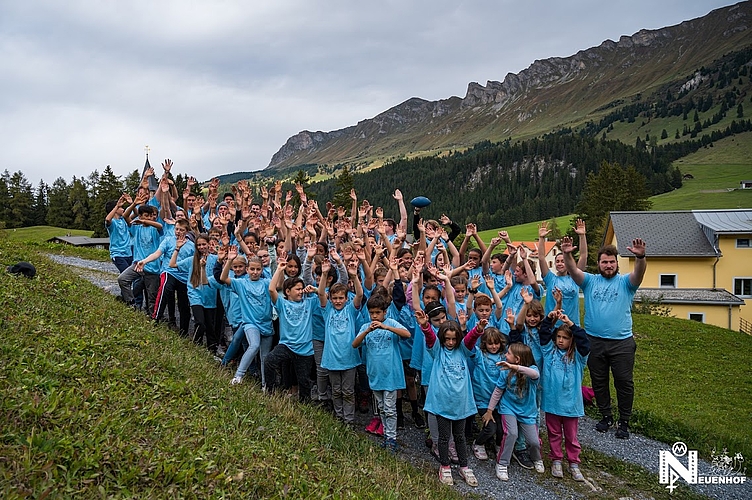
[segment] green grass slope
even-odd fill
[[[439,485],[432,473],[422,472],[374,447],[372,442],[313,408],[263,394],[254,384],[230,388],[228,375],[219,370],[207,354],[164,328],[154,328],[140,315],[125,308],[67,270],[44,259],[25,246],[0,242],[0,260],[34,260],[38,268],[37,279],[7,277],[0,291],[0,326],[3,332],[0,353],[0,498],[198,497],[205,498],[455,498],[459,494]]]
[[[45,242],[51,238],[65,235],[91,237],[93,233],[92,231],[84,230],[67,229],[51,226],[35,226],[15,229],[4,229],[5,234],[10,241],[28,241],[40,243]]]

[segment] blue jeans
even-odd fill
[[[396,439],[397,435],[397,390],[392,391],[380,390],[372,390],[373,394],[376,399],[378,410],[381,417],[384,428],[384,437],[387,439]]]
[[[235,378],[241,378],[245,375],[255,358],[260,346],[260,337],[261,337],[259,329],[252,325],[247,324],[242,327],[248,344],[248,347],[242,357],[235,374]]]
[[[224,367],[228,364],[241,352],[245,351],[247,348],[247,344],[243,325],[242,325],[236,329],[231,342],[227,349],[225,354],[221,363]]]

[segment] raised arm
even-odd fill
[[[572,239],[566,236],[562,238],[561,247],[562,252],[564,255],[564,263],[567,271],[577,285],[580,286],[584,283],[585,276],[584,272],[578,268],[571,253],[577,248],[572,243]]]
[[[402,228],[403,231],[407,232],[407,222],[408,218],[407,211],[404,201],[403,196],[400,190],[396,189],[392,197],[397,201],[400,215],[400,220],[398,226]]]
[[[549,269],[548,265],[546,261],[546,236],[551,233],[547,226],[547,222],[541,222],[538,227],[538,262],[540,269],[542,279],[549,273]]]
[[[278,257],[278,266],[269,284],[269,293],[273,304],[276,304],[278,297],[278,288],[281,288],[284,272],[285,267],[287,262],[286,255]]]
[[[579,258],[577,264],[578,268],[583,271],[587,268],[588,250],[587,240],[586,235],[586,227],[584,221],[581,219],[577,219],[576,224],[574,229],[579,238],[579,247],[580,251]]]
[[[633,271],[629,276],[630,283],[635,287],[639,287],[644,277],[647,265],[645,257],[646,247],[646,243],[641,238],[637,238],[632,241],[632,245],[626,248],[635,255],[635,263]]]
[[[328,272],[331,268],[331,264],[329,263],[328,259],[324,259],[321,264],[321,277],[320,275],[317,291],[318,296],[321,307],[326,307],[327,303],[326,285]]]

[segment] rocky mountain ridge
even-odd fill
[[[464,147],[482,140],[500,140],[511,136],[516,139],[530,137],[566,126],[576,126],[595,116],[610,103],[654,90],[662,84],[681,78],[690,79],[694,71],[731,50],[752,44],[752,2],[743,2],[735,5],[715,10],[702,17],[657,30],[641,30],[630,36],[621,36],[617,42],[610,40],[565,58],[555,57],[536,61],[517,74],[510,73],[501,81],[488,81],[485,86],[475,82],[469,82],[465,98],[453,97],[437,101],[429,101],[414,97],[354,126],[328,132],[305,130],[291,137],[272,158],[267,171],[305,164],[348,164],[358,167],[412,153]]]

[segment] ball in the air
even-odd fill
[[[415,207],[422,208],[426,207],[431,204],[431,200],[426,197],[422,196],[417,196],[419,197],[416,197],[411,200],[411,204]]]

